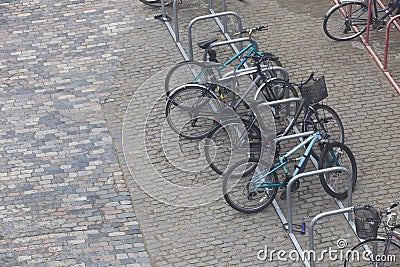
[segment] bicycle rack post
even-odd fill
[[[216,13],[214,14],[201,16],[197,17],[190,22],[188,28],[188,36],[189,60],[193,60],[193,53],[192,34],[192,28],[193,26],[196,22],[212,18],[216,18],[225,16],[230,15],[235,16],[238,21],[238,31],[242,31],[242,26],[241,17],[235,12],[229,11],[225,11],[227,12]],[[229,35],[225,34],[225,36],[229,41],[230,39]],[[233,46],[232,48],[236,49],[237,48]]]
[[[400,15],[396,15],[390,20],[386,26],[386,39],[385,43],[384,58],[383,70],[386,71],[387,67],[388,48],[389,42],[389,38],[390,26],[394,23],[396,19],[400,19]]]
[[[289,233],[293,232],[292,214],[291,197],[291,188],[294,182],[300,179],[300,178],[304,178],[310,176],[316,175],[333,172],[345,172],[347,175],[348,198],[348,207],[352,206],[352,177],[349,171],[346,169],[342,167],[330,167],[332,168],[328,168],[309,172],[299,174],[292,178],[289,182],[287,186],[286,192],[287,206],[287,211],[288,229]]]
[[[192,41],[190,38],[189,45],[189,51],[190,57],[187,55],[180,41],[179,31],[178,16],[178,7],[177,0],[173,1],[174,26],[174,30],[170,23],[171,19],[166,13],[165,0],[161,0],[162,6],[162,15],[156,15],[155,18],[163,21],[171,35],[178,48],[183,56],[185,61],[193,60]],[[209,0],[209,10],[211,14],[211,18],[214,18],[218,26],[227,40],[231,39],[229,35],[227,34],[226,30],[227,28],[226,15],[232,15],[236,17],[238,21],[238,31],[242,31],[242,26],[241,19],[239,15],[233,12],[226,12],[226,5],[225,0],[222,0],[222,7],[223,13],[215,13],[213,6],[212,0]],[[219,19],[222,15],[224,19],[223,24]],[[232,48],[237,50],[235,46],[232,43]],[[191,27],[191,25],[188,26]]]
[[[213,0],[209,0],[208,3],[209,1],[209,9],[211,13],[214,13],[213,2]],[[222,12],[225,12],[226,10],[226,4],[225,0],[222,0]]]
[[[174,0],[173,3],[174,23],[174,28],[176,29],[173,29],[170,23],[171,19],[166,13],[165,0],[161,0],[162,2],[162,14],[160,15],[156,15],[155,18],[158,19],[162,20],[166,26],[170,34],[181,53],[185,61],[188,61],[189,59],[180,41],[179,31],[178,18],[178,9],[177,0]]]
[[[216,22],[217,24],[220,28],[224,35],[225,33],[226,35],[227,23],[226,17],[223,17],[223,23],[221,24],[219,20],[216,17]],[[215,14],[216,12],[214,10],[213,5],[213,1],[211,0],[209,0],[209,10],[211,14]],[[225,0],[222,0],[222,11],[220,12],[226,12],[226,4]],[[228,38],[227,38],[228,40],[230,39]]]
[[[390,25],[394,24],[399,31],[400,31],[400,27],[399,26],[395,20],[400,17],[399,15],[393,17],[386,26],[386,35],[384,55],[384,62],[383,64],[376,54],[373,50],[369,43],[369,37],[371,18],[372,5],[372,1],[369,1],[368,10],[368,16],[366,34],[365,40],[361,35],[360,38],[361,40],[378,66],[391,84],[398,93],[400,94],[400,88],[399,86],[388,71],[387,70],[387,58],[389,41],[389,37]],[[379,1],[377,1],[380,6],[385,6]]]
[[[315,224],[321,219],[325,217],[332,216],[334,215],[348,213],[348,220],[352,219],[349,213],[353,210],[354,207],[349,206],[349,207],[332,211],[321,213],[314,217],[310,223],[309,230],[309,250],[310,252],[314,252],[314,240],[313,229]],[[310,257],[310,267],[314,267],[315,266],[314,257]]]

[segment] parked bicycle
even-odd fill
[[[253,36],[256,32],[260,32],[268,29],[267,24],[262,26],[246,29],[234,34],[241,36],[245,33],[250,41],[251,42],[235,55],[225,62],[224,67],[230,64],[235,60],[239,59],[239,63],[236,68],[236,70],[240,69],[247,63],[247,59],[255,56],[268,55],[268,59],[263,62],[264,65],[271,67],[277,67],[284,68],[278,57],[273,54],[269,52],[259,52],[257,44],[253,40]],[[209,40],[203,41],[198,43],[199,47],[204,50],[203,56],[203,60],[206,61],[208,56],[208,60],[214,62],[218,62],[216,50],[211,46],[217,41],[217,37]],[[276,68],[266,68],[266,73],[268,71],[269,77],[276,77],[284,79],[288,79],[287,73],[283,73],[282,69]],[[226,46],[227,42],[224,42],[222,44]],[[254,78],[256,76],[249,76],[250,78]],[[236,41],[239,41],[243,39],[236,39]],[[281,98],[278,95],[277,98]],[[255,65],[252,66],[255,67]]]
[[[360,238],[365,240],[356,245],[347,253],[344,266],[377,266],[381,267],[386,266],[399,266],[400,258],[400,245],[393,240],[394,239],[400,242],[400,233],[396,230],[400,228],[400,224],[397,223],[397,213],[392,211],[396,207],[400,204],[397,201],[385,209],[385,212],[380,212],[371,206],[367,205],[355,206],[353,210],[354,214],[357,234]],[[378,237],[379,224],[383,224],[385,232],[384,237]],[[382,215],[386,215],[386,220],[382,223]]]
[[[226,65],[213,62],[185,62],[177,65],[170,70],[165,83],[167,95],[166,113],[167,121],[171,128],[182,137],[189,139],[201,139],[207,136],[215,122],[224,119],[221,111],[226,109],[226,107],[216,108],[219,106],[213,100],[218,99],[230,107],[239,114],[243,113],[246,114],[249,108],[245,100],[253,90],[259,89],[259,84],[262,80],[263,89],[261,90],[264,100],[274,100],[288,95],[298,96],[295,90],[288,92],[292,88],[280,88],[276,82],[274,87],[263,85],[268,83],[268,77],[266,77],[264,69],[268,68],[273,69],[273,67],[263,66],[255,67],[250,70],[234,70],[223,75],[222,72],[226,67]],[[177,71],[184,66],[188,73],[185,75],[178,75],[177,79],[180,80],[184,76],[196,75],[193,82],[184,84],[177,87],[171,93],[168,86],[171,82],[173,74],[179,72]],[[237,86],[236,77],[240,75],[254,75],[253,80],[245,92],[239,96],[235,89]],[[269,61],[271,57],[270,53],[261,56],[263,62]],[[252,56],[247,56],[242,60],[246,60]]]
[[[216,124],[205,139],[205,156],[210,167],[220,175],[231,165],[232,158],[236,155],[248,155],[248,158],[258,159],[261,155],[261,131],[257,122],[259,119],[263,120],[263,116],[259,114],[257,106],[253,106],[251,115],[242,121],[247,132],[237,130],[237,125],[241,121],[229,122],[222,124]],[[344,129],[340,118],[333,108],[323,104],[318,103],[318,101],[308,102],[305,100],[311,98],[301,99],[297,98],[297,93],[291,95],[287,95],[283,100],[271,101],[266,104],[274,110],[275,120],[277,114],[283,117],[283,119],[288,121],[289,123],[285,129],[281,130],[277,128],[277,136],[280,137],[288,135],[296,124],[301,126],[302,132],[308,132],[310,129],[311,121],[319,119],[320,123],[319,131],[323,133],[331,142],[335,141],[344,143]],[[297,84],[277,79],[271,79],[269,82],[263,85],[271,90],[276,87],[283,88],[287,88],[285,92],[296,92],[293,85],[297,85],[300,88],[309,82]],[[315,86],[321,86],[326,87],[323,79],[320,79]],[[311,155],[318,160],[320,155],[311,150]],[[254,97],[259,98],[257,95],[265,90],[261,86]],[[303,110],[305,110],[303,119],[299,119]],[[262,103],[262,100],[257,103]]]
[[[230,206],[236,210],[247,213],[252,213],[259,212],[270,204],[274,200],[279,188],[284,188],[280,198],[286,197],[286,187],[291,178],[304,171],[311,154],[312,148],[319,144],[323,148],[318,163],[318,169],[340,166],[348,169],[352,176],[352,186],[355,187],[357,176],[357,168],[355,159],[351,151],[347,146],[340,142],[329,142],[329,132],[325,130],[324,122],[325,118],[319,118],[318,113],[314,113],[315,118],[310,121],[303,122],[312,126],[312,131],[286,136],[282,136],[275,139],[277,144],[285,140],[303,138],[303,141],[292,149],[281,156],[278,149],[276,157],[276,162],[271,168],[269,163],[263,160],[251,158],[245,159],[234,164],[224,173],[223,184],[223,194],[225,199]],[[326,174],[320,175],[320,182],[327,193],[335,198],[342,199],[347,196],[347,176],[339,172],[330,175]],[[306,87],[307,81],[301,88],[303,98],[302,102],[311,103],[317,103],[328,95],[322,92],[323,87],[317,86]],[[291,174],[285,165],[295,160],[299,162]],[[294,153],[302,148],[306,149],[299,159],[290,159]],[[277,174],[278,170],[283,170],[285,177],[283,181],[279,181]],[[300,184],[298,180],[291,189],[296,192]],[[264,140],[269,140],[272,136],[266,136]],[[260,119],[260,127],[265,127]],[[291,124],[295,124],[294,119]]]
[[[332,7],[325,15],[323,19],[323,29],[326,35],[330,38],[337,41],[342,41],[351,40],[362,34],[366,31],[368,18],[368,1],[352,0],[354,1],[344,1]],[[379,30],[385,27],[386,19],[393,14],[400,14],[400,0],[394,0],[386,1],[385,7],[381,8],[377,0],[371,0],[372,4],[371,25],[373,30]]]
[[[263,62],[262,71],[268,75],[268,77],[278,77],[288,79],[287,71],[282,66],[278,57],[268,52],[263,52],[259,51],[257,43],[252,38],[255,31],[263,31],[268,28],[266,26],[254,27],[256,28],[246,29],[236,34],[242,34],[247,33],[249,44],[242,49],[237,53],[222,63],[216,68],[218,75],[214,73],[209,73],[211,69],[208,69],[206,63],[204,68],[197,69],[198,61],[186,61],[176,64],[168,73],[165,80],[165,89],[167,96],[177,89],[173,86],[173,82],[172,80],[175,72],[179,72],[180,69],[190,69],[190,73],[193,79],[189,82],[197,83],[200,82],[205,75],[206,77],[213,76],[221,78],[222,76],[222,71],[226,69],[228,66],[232,66],[237,71],[245,66],[249,58],[253,56],[265,56]],[[203,62],[207,61],[207,55],[210,62],[218,63],[217,52],[210,46],[217,41],[217,37],[212,39],[198,42],[198,46],[204,50]],[[250,75],[256,71],[254,64],[253,68],[249,69],[247,75],[255,80],[256,76]],[[239,63],[236,66],[232,63],[239,59]],[[238,41],[243,42],[245,39],[234,39]],[[277,96],[278,100],[281,97]]]

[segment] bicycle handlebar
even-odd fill
[[[390,214],[392,209],[398,206],[399,204],[399,202],[396,202],[392,204],[387,208],[386,209],[386,214]]]
[[[235,35],[239,35],[241,34],[248,33],[250,35],[255,31],[261,31],[266,30],[268,29],[268,25],[264,25],[262,26],[256,27],[249,29],[245,29],[239,32],[235,33]]]
[[[314,72],[312,72],[309,77],[305,82],[298,84],[299,87],[301,87],[306,84],[313,79],[314,79]]]

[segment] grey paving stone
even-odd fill
[[[133,178],[139,175],[156,184],[159,180],[150,180],[155,171],[171,180],[187,185],[204,182],[215,175],[207,169],[194,175],[169,165],[159,139],[163,113],[153,113],[150,118],[147,107],[161,97],[154,110],[158,112],[164,108],[164,95],[156,87],[145,90],[139,86],[157,72],[182,60],[165,27],[152,17],[161,12],[136,1],[58,1],[54,3],[39,1],[3,1],[0,5],[0,37],[2,52],[0,59],[0,121],[3,130],[0,134],[0,264],[4,266],[302,266],[295,262],[259,262],[255,254],[266,245],[276,249],[294,249],[271,208],[254,216],[248,216],[232,211],[222,199],[195,208],[175,207],[162,203],[145,193]],[[255,36],[262,49],[275,53],[289,70],[292,81],[300,81],[312,71],[326,76],[329,93],[327,101],[340,115],[346,128],[346,143],[353,149],[359,168],[359,178],[353,201],[357,203],[368,201],[381,207],[398,198],[398,188],[394,172],[399,166],[396,152],[399,145],[398,131],[399,103],[398,97],[358,41],[339,43],[327,39],[322,32],[321,17],[332,4],[328,1],[240,1],[228,0],[228,8],[240,14],[246,27],[269,24],[269,30]],[[331,199],[312,181],[304,181],[293,203],[295,220],[309,222],[317,213],[336,208]],[[356,241],[343,219],[331,218],[316,228],[316,243],[319,250],[335,245],[339,237],[354,245]],[[184,1],[179,5],[182,46],[187,47],[187,26],[192,17],[208,14],[206,1]],[[142,130],[144,124],[147,128],[147,152],[139,149],[142,136],[137,136],[127,143],[122,136],[122,129]],[[159,187],[158,193],[176,200],[198,203],[191,195],[168,188]],[[203,23],[195,32],[195,41],[221,35],[211,23]],[[146,100],[133,104],[132,121],[123,122],[131,97]],[[371,42],[382,56],[382,33],[373,33]],[[394,37],[390,58],[398,58],[398,38]],[[124,152],[128,152],[140,159],[131,163]],[[337,262],[323,261],[318,266],[337,266]],[[396,73],[398,64],[392,62],[388,68]],[[298,241],[307,247],[307,238],[301,235]],[[134,163],[137,172],[130,173],[127,166]],[[195,47],[195,57],[200,59],[202,51]],[[175,154],[170,159],[178,162],[183,157]],[[187,158],[197,155],[189,148]]]

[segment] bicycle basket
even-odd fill
[[[316,79],[312,79],[308,82],[299,88],[302,96],[305,100],[305,101],[308,105],[316,103],[324,99],[328,96],[327,88],[326,87],[325,80],[324,76],[321,77]]]
[[[381,218],[378,210],[370,206],[359,206],[354,209],[354,210],[356,230],[358,236],[362,239],[376,238],[380,222],[381,222]]]

